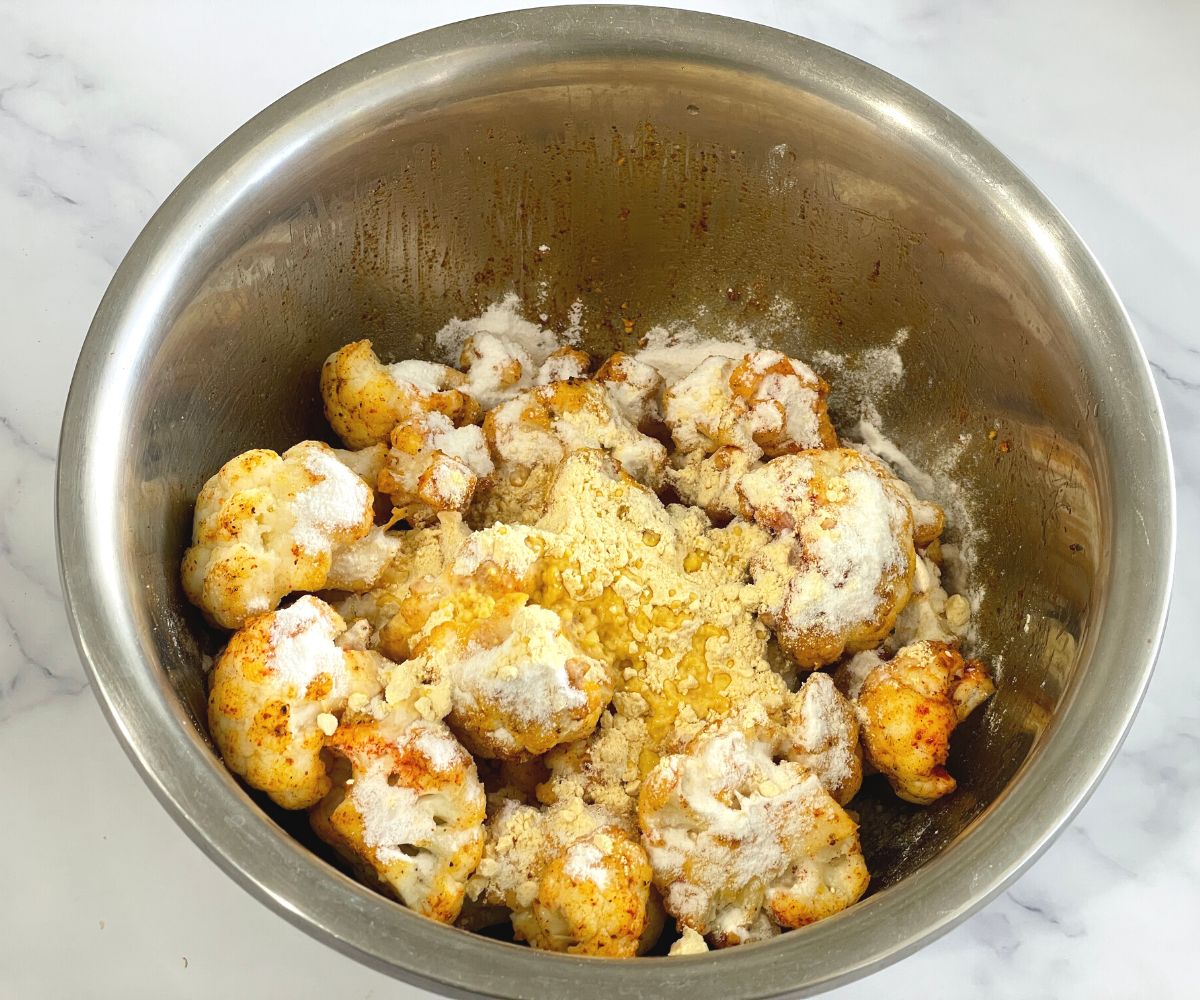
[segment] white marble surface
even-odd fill
[[[231,130],[278,96],[327,67],[387,40],[442,22],[519,5],[475,2],[303,4],[296,0],[60,3],[0,2],[0,283],[4,356],[0,369],[0,753],[7,762],[0,844],[0,997],[421,997],[314,942],[246,895],[202,856],[165,815],[127,763],[90,694],[66,627],[53,549],[52,482],[60,412],[79,345],[111,273],[147,217],[191,166]],[[696,3],[692,6],[770,23],[830,43],[898,74],[961,113],[1026,170],[1063,209],[1106,266],[1144,337],[1171,424],[1179,480],[1180,558],[1172,621],[1148,700],[1117,763],[1078,820],[1014,888],[966,923],[913,958],[835,994],[842,998],[1195,996],[1190,952],[1200,927],[1200,678],[1185,630],[1200,597],[1200,335],[1193,302],[1200,283],[1200,59],[1200,7],[1175,0],[963,3],[958,0],[835,0]]]

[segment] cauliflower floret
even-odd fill
[[[203,487],[196,503],[192,545],[185,554],[181,574],[185,594],[217,625],[236,630],[254,616],[274,609],[285,595],[297,590],[323,589],[337,549],[367,536],[373,524],[373,494],[358,476],[338,460],[332,448],[319,442],[305,441],[280,455],[268,450],[252,450],[231,460]]]
[[[403,544],[399,535],[388,531],[382,526],[375,526],[362,538],[334,549],[331,565],[323,585],[324,589],[361,593],[369,591],[376,586],[392,562],[402,550]]]
[[[832,678],[828,674],[817,672],[811,675],[794,695],[788,707],[782,731],[783,743],[779,750],[790,760],[799,764],[817,776],[828,793],[841,805],[848,803],[858,791],[862,782],[862,760],[859,738],[860,726],[854,707],[837,689]]]
[[[453,560],[469,533],[458,513],[440,513],[437,525],[397,532],[387,532],[381,527],[374,528],[367,537],[336,556],[326,585],[329,589],[352,590],[351,594],[334,603],[335,608],[348,621],[365,618],[374,630],[384,630],[399,612],[402,602],[410,595],[413,584],[427,577],[439,575]],[[390,556],[380,569],[371,588],[360,592],[360,588],[350,586],[361,562],[365,576],[374,575],[376,558],[380,561],[391,552]],[[389,655],[402,659],[409,654],[392,650]]]
[[[337,459],[349,468],[374,490],[379,476],[385,465],[388,449],[386,443],[380,442],[358,450],[331,449]]]
[[[750,572],[760,592],[761,618],[774,630],[781,648],[803,668],[810,669],[835,661],[845,650],[856,651],[876,645],[887,635],[910,596],[916,556],[912,540],[912,517],[907,503],[895,487],[896,480],[876,462],[850,449],[832,449],[782,456],[743,476],[737,484],[745,515],[779,536],[751,559]]]
[[[500,645],[511,631],[511,617],[528,599],[539,571],[541,554],[550,542],[549,534],[527,526],[499,524],[468,536],[455,554],[446,558],[442,572],[408,580],[404,593],[397,601],[397,614],[380,630],[379,649],[396,659],[405,659],[437,650],[445,660],[462,653],[468,646],[485,647]]]
[[[587,353],[571,347],[562,347],[552,353],[539,367],[534,381],[535,385],[547,385],[553,382],[584,378],[591,364],[591,359]]]
[[[607,664],[582,652],[564,632],[558,613],[529,602],[550,534],[520,525],[498,525],[473,534],[441,576],[418,582],[399,604],[397,616],[380,630],[380,648],[397,658],[419,657],[424,666],[450,683],[455,695],[449,723],[470,750],[483,757],[515,759],[543,753],[560,743],[580,739],[589,734],[612,697],[614,681]]]
[[[603,385],[590,381],[554,382],[526,391],[488,413],[484,420],[484,431],[499,465],[525,467],[557,465],[567,454],[583,449],[602,449],[610,453],[632,477],[647,485],[658,485],[666,460],[666,449],[661,443],[641,433],[616,409]]]
[[[804,364],[775,351],[750,351],[740,361],[718,356],[709,357],[684,378],[671,386],[663,396],[663,416],[679,449],[686,452],[699,449],[710,453],[728,444],[744,450],[753,460],[764,454],[775,456],[803,450],[836,447],[838,441],[827,414],[825,399],[830,387]]]
[[[555,612],[529,604],[512,615],[511,632],[499,646],[471,651],[445,668],[456,691],[449,721],[478,755],[517,759],[532,754],[543,754],[559,744],[588,736],[613,695],[613,677],[605,664],[585,654],[563,634],[563,626]]]
[[[670,947],[668,954],[672,956],[683,956],[708,953],[709,949],[702,935],[690,927],[685,926],[680,936]]]
[[[666,479],[684,503],[701,507],[714,523],[722,526],[740,513],[741,503],[736,487],[742,476],[756,468],[761,467],[761,462],[742,449],[731,445],[725,445],[709,455],[700,449],[682,456],[677,468],[667,469]]]
[[[555,612],[528,604],[512,615],[510,632],[497,646],[474,646],[429,655],[441,674],[450,679],[454,694],[449,722],[468,746],[479,756],[514,759],[543,753],[558,745],[585,737],[595,728],[598,718],[613,696],[613,678],[605,664],[584,654],[563,633],[561,620]]]
[[[823,788],[818,778],[794,762],[773,763],[765,745],[750,741],[740,731],[703,736],[690,753],[664,757],[642,784],[638,808],[639,822],[657,886],[663,894],[664,905],[680,925],[706,935],[716,948],[772,935],[774,927],[797,927],[836,913],[859,899],[869,880],[854,822]]]
[[[593,955],[628,956],[648,950],[661,931],[662,911],[650,885],[650,871],[645,853],[632,834],[604,810],[572,797],[541,808],[506,799],[488,820],[488,838],[482,862],[468,887],[468,896],[486,906],[503,906],[510,910],[515,935],[538,948]]]
[[[256,618],[232,637],[211,672],[208,708],[209,730],[227,767],[286,809],[309,808],[330,790],[330,780],[320,755],[326,737],[321,725],[335,719],[355,694],[366,699],[380,691],[377,657],[361,650],[342,648],[335,642],[346,630],[345,622],[333,609],[316,597],[304,595],[289,607]]]
[[[494,468],[481,428],[475,425],[455,427],[445,415],[434,412],[409,419],[395,426],[390,435],[391,447],[377,481],[379,490],[389,495],[397,515],[414,524],[429,524],[442,511],[462,511],[467,508],[479,483],[492,474]]]
[[[549,377],[558,367],[573,374],[579,366],[575,351],[568,355],[569,348],[558,349],[554,334],[522,319],[505,318],[492,308],[479,318],[494,329],[477,329],[463,340],[459,358],[459,366],[467,371],[467,391],[485,410],[492,409],[532,386],[539,376]],[[583,372],[590,363],[585,360]],[[573,362],[563,359],[574,358]]]
[[[659,396],[664,385],[664,378],[655,367],[627,354],[617,351],[603,362],[595,375],[595,380],[605,386],[616,409],[632,424],[644,432],[661,422]]]
[[[335,431],[349,448],[360,449],[386,440],[394,427],[403,421],[435,412],[443,415],[456,425],[475,423],[480,415],[479,405],[461,389],[467,378],[460,372],[445,366],[417,360],[383,366],[367,339],[346,345],[330,355],[322,367],[320,385],[326,417]]]
[[[539,877],[536,897],[529,908],[513,912],[512,920],[515,934],[537,949],[579,954],[614,957],[631,957],[637,955],[647,920],[647,907],[650,894],[651,870],[645,851],[636,840],[618,826],[606,826],[570,844],[562,854],[550,861]]]
[[[920,552],[916,563],[911,599],[897,617],[894,630],[885,643],[886,648],[893,652],[904,646],[917,641],[928,640],[955,642],[969,631],[971,611],[969,602],[960,595],[948,595],[941,583],[941,572],[937,564]]]
[[[954,647],[942,642],[922,641],[902,648],[891,661],[880,662],[861,682],[856,701],[862,725],[862,737],[868,761],[887,777],[898,797],[922,806],[954,791],[957,782],[946,770],[950,737],[955,727],[994,692],[994,685],[984,665],[976,660],[965,660]]]
[[[442,723],[420,719],[404,723],[387,718],[343,725],[328,739],[328,746],[349,763],[349,774],[310,812],[313,830],[363,875],[388,887],[405,905],[427,917],[450,924],[459,917],[467,881],[480,861],[484,843],[485,793],[471,758]]]

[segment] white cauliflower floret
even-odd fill
[[[659,397],[664,384],[663,377],[656,368],[628,354],[616,352],[604,361],[595,375],[595,380],[605,387],[615,407],[631,424],[643,430],[661,420]]]
[[[592,361],[587,353],[571,347],[562,347],[552,353],[539,367],[534,381],[535,385],[547,385],[554,382],[585,378]]]
[[[498,525],[470,535],[453,555],[443,549],[442,571],[404,580],[402,595],[394,588],[396,610],[393,618],[380,628],[379,648],[392,658],[403,659],[436,652],[441,666],[465,654],[467,648],[497,647],[510,633],[512,615],[527,602],[540,568],[540,555],[550,540],[549,534],[525,525]]]
[[[589,734],[612,697],[614,681],[607,664],[584,653],[564,632],[558,613],[529,602],[550,534],[527,526],[499,525],[473,534],[441,576],[416,582],[398,607],[396,616],[380,630],[380,647],[392,656],[418,658],[423,668],[446,681],[454,693],[449,723],[468,748],[481,757],[515,759],[541,754],[561,743],[580,739]]]
[[[803,450],[835,447],[838,441],[827,414],[825,398],[830,388],[805,364],[775,351],[750,351],[739,361],[719,356],[709,357],[664,393],[663,418],[681,452],[700,450],[710,453],[725,445],[737,447],[754,459],[763,455],[776,456]]]
[[[256,618],[232,637],[211,672],[208,706],[209,730],[228,769],[287,809],[309,808],[330,790],[330,781],[320,754],[326,737],[321,725],[335,719],[355,694],[367,699],[380,690],[377,656],[355,649],[341,648],[336,642],[346,629],[345,622],[331,607],[313,596],[303,596],[289,607]]]
[[[948,595],[941,583],[941,572],[937,564],[923,554],[918,554],[916,563],[911,599],[896,619],[894,630],[885,643],[886,648],[893,652],[906,645],[923,640],[955,642],[966,634],[970,626],[971,609],[968,601],[960,595]]]
[[[680,936],[670,947],[668,954],[672,956],[683,956],[708,953],[709,949],[702,935],[690,927],[685,926]]]
[[[399,535],[388,531],[382,526],[375,526],[363,538],[335,548],[329,571],[322,589],[364,593],[375,587],[402,549],[403,544]]]
[[[456,425],[475,423],[480,414],[479,406],[462,389],[466,379],[462,373],[446,366],[417,360],[411,360],[389,365],[381,364],[368,339],[346,345],[330,355],[322,367],[320,385],[326,417],[337,434],[349,448],[360,449],[387,440],[393,428],[400,422],[439,412]]]
[[[513,614],[509,634],[495,647],[469,645],[446,655],[431,654],[430,658],[450,681],[455,695],[449,722],[473,751],[484,757],[517,758],[544,753],[559,744],[585,738],[595,727],[599,716],[613,696],[613,678],[605,664],[584,654],[563,634],[561,621],[555,612],[528,604]]]
[[[616,409],[603,386],[591,380],[553,383],[528,390],[486,414],[484,422],[485,434],[499,465],[520,467],[555,466],[572,452],[584,449],[601,449],[611,454],[635,480],[651,486],[659,484],[666,459],[666,450],[661,443],[642,433]]]
[[[485,311],[474,324],[476,328],[462,339],[458,363],[467,373],[466,389],[484,410],[492,409],[532,386],[539,377],[550,377],[565,361],[549,362],[552,357],[563,359],[572,356],[559,349],[553,333],[518,317],[503,314],[507,301]],[[572,373],[579,366],[577,357],[574,362],[565,362]],[[458,334],[452,334],[451,340],[458,340]],[[453,322],[447,329],[456,327]]]
[[[859,722],[853,705],[837,689],[832,678],[828,674],[817,672],[811,675],[791,699],[784,720],[781,751],[786,757],[816,775],[828,793],[841,805],[848,803],[858,791],[862,782],[862,759],[859,741]]]
[[[855,698],[861,721],[861,734],[868,761],[887,777],[898,797],[923,806],[953,791],[957,784],[945,767],[949,754],[949,739],[955,727],[994,692],[994,685],[984,665],[976,660],[965,660],[954,647],[942,642],[923,641],[902,648],[892,660],[878,663],[862,680]]]
[[[204,486],[196,503],[192,545],[185,554],[181,573],[185,593],[215,624],[232,629],[241,627],[251,616],[272,610],[289,592],[324,588],[337,550],[367,536],[373,524],[373,492],[356,474],[338,460],[332,448],[319,442],[305,441],[280,455],[268,450],[252,450],[231,460]]]
[[[831,449],[782,456],[743,476],[737,484],[745,515],[779,536],[751,559],[751,575],[760,592],[762,620],[774,630],[781,648],[803,668],[810,669],[835,661],[845,652],[875,646],[885,638],[910,596],[915,564],[911,513],[892,476],[876,462],[850,449]]]
[[[713,946],[722,947],[770,936],[777,927],[799,927],[835,913],[855,902],[867,888],[868,874],[853,821],[825,791],[817,777],[793,762],[773,763],[765,745],[750,742],[740,731],[704,736],[690,753],[664,757],[643,782],[637,809],[644,842],[665,907],[681,925],[706,935]]]
[[[485,793],[471,758],[442,723],[420,719],[405,723],[387,718],[343,725],[328,739],[328,747],[349,762],[349,774],[311,811],[310,818],[314,831],[371,881],[382,882],[410,909],[446,924],[458,919],[467,882],[480,860],[484,843]]]
[[[514,911],[512,918],[515,934],[537,949],[616,958],[637,956],[646,924],[652,872],[645,851],[634,838],[617,826],[606,826],[572,843],[545,867],[538,881],[537,893],[530,908]]]
[[[379,475],[385,465],[388,449],[386,443],[380,442],[358,450],[332,449],[335,457],[354,472],[371,488],[375,489]]]
[[[473,425],[456,427],[441,413],[429,413],[401,422],[390,434],[391,446],[378,480],[378,490],[389,495],[398,516],[414,524],[431,523],[439,512],[466,510],[478,485],[493,473],[494,468],[481,427]]]

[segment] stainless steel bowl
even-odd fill
[[[445,27],[371,51],[303,86],[245,125],[198,166],[148,224],[110,285],[82,350],[64,421],[58,489],[59,555],[77,643],[110,722],[146,781],[188,834],[226,871],[296,925],[372,966],[436,990],[510,997],[758,997],[802,994],[855,978],[907,954],[964,918],[1006,886],[1065,826],[1105,770],[1127,730],[1151,673],[1167,605],[1173,550],[1173,484],[1164,423],[1147,364],[1121,306],[1098,266],[1059,214],[1005,158],[949,111],[883,72],[808,40],[734,20],[651,8],[578,7],[505,14]],[[590,345],[601,349],[675,317],[737,322],[802,357],[821,349],[862,357],[908,327],[903,385],[878,403],[894,438],[927,463],[969,437],[953,473],[978,503],[982,649],[1002,669],[1000,693],[954,743],[959,793],[925,811],[868,792],[860,802],[874,894],[845,913],[772,942],[701,957],[618,962],[542,954],[429,923],[352,881],[318,855],[295,819],[266,808],[224,771],[204,731],[202,651],[211,642],[181,597],[177,570],[197,489],[234,452],[324,434],[315,388],[319,362],[337,345],[364,335],[394,357],[422,353],[448,316],[471,314],[511,289],[559,324],[573,300],[583,300]]]

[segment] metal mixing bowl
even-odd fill
[[[1164,623],[1173,555],[1173,485],[1163,419],[1146,362],[1119,302],[1093,259],[1057,212],[1005,158],[943,107],[886,74],[813,42],[735,20],[658,9],[583,6],[500,15],[445,27],[370,52],[299,88],[240,129],[195,169],[149,223],[116,274],[85,341],[64,419],[58,489],[59,556],[77,643],[101,702],[126,750],[166,809],[218,864],[293,923],[374,967],[437,990],[511,997],[757,997],[803,993],[866,974],[942,933],[1005,887],[1070,820],[1113,757],[1146,687]],[[867,361],[906,327],[903,383],[876,401],[886,428],[920,462],[935,466],[958,447],[953,472],[977,516],[981,649],[1001,671],[996,699],[956,737],[952,764],[960,791],[925,811],[868,788],[859,802],[874,894],[841,915],[768,943],[701,957],[617,962],[544,954],[430,923],[352,881],[320,856],[299,819],[268,809],[225,771],[205,734],[202,651],[212,643],[181,596],[177,572],[198,488],[233,453],[324,435],[315,383],[320,362],[337,345],[364,336],[393,358],[422,354],[448,317],[473,314],[511,289],[559,326],[580,299],[590,346],[604,349],[673,318],[742,324],[801,358],[823,349]],[[836,401],[844,420],[858,403],[849,391]]]

